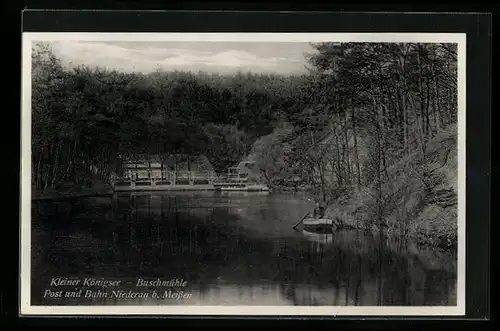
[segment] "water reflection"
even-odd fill
[[[183,291],[190,294],[188,299],[178,300],[160,298],[120,299],[119,304],[225,305],[456,305],[456,256],[450,253],[439,253],[431,249],[424,251],[405,241],[375,236],[357,231],[340,231],[330,234],[318,234],[294,231],[292,227],[301,216],[313,207],[296,197],[242,192],[204,193],[200,192],[127,194],[112,198],[84,199],[65,202],[33,204],[32,287],[33,304],[118,304],[113,298],[63,298],[56,301],[42,297],[52,277],[107,277],[124,280],[122,290],[135,290],[136,277],[160,279],[184,278],[188,285]]]

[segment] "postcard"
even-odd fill
[[[280,316],[405,315],[465,315],[465,34],[415,33],[23,33],[21,241],[21,315],[276,315]]]

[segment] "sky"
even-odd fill
[[[161,70],[203,71],[224,74],[231,74],[240,71],[249,71],[262,73],[291,74],[297,74],[306,73],[307,60],[304,55],[315,52],[309,43],[297,42],[179,42],[97,42],[64,40],[51,43],[54,53],[67,65],[83,65],[96,66],[126,72],[142,72],[146,73]]]

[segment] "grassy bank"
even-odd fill
[[[362,229],[373,231],[383,231],[388,234],[406,236],[414,239],[419,244],[435,246],[447,249],[455,249],[457,242],[457,219],[458,215],[457,200],[457,135],[456,126],[450,126],[426,144],[424,160],[419,162],[413,153],[402,158],[388,168],[389,180],[383,184],[381,201],[378,206],[373,194],[375,183],[360,189],[353,189],[329,205],[326,212],[328,217],[338,220],[339,224],[346,228]]]
[[[32,200],[36,201],[49,200],[58,200],[84,197],[109,195],[113,194],[113,190],[110,185],[95,177],[88,177],[79,182],[69,181],[64,181],[53,187],[49,187],[43,190],[36,189],[34,186],[32,189]]]

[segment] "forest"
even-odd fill
[[[66,182],[78,184],[96,177],[106,182],[112,174],[120,171],[121,159],[139,154],[160,155],[190,155],[205,154],[217,172],[224,172],[243,158],[251,158],[257,162],[262,180],[275,190],[285,189],[304,190],[328,206],[327,211],[349,226],[357,227],[396,228],[405,233],[424,233],[428,237],[435,234],[443,246],[456,243],[456,215],[457,53],[456,44],[427,43],[313,43],[315,52],[307,54],[308,74],[297,76],[250,73],[230,75],[183,72],[125,73],[87,66],[66,68],[52,51],[49,44],[38,43],[33,47],[32,57],[32,185],[35,193],[53,189]],[[430,226],[428,217],[439,224]]]

